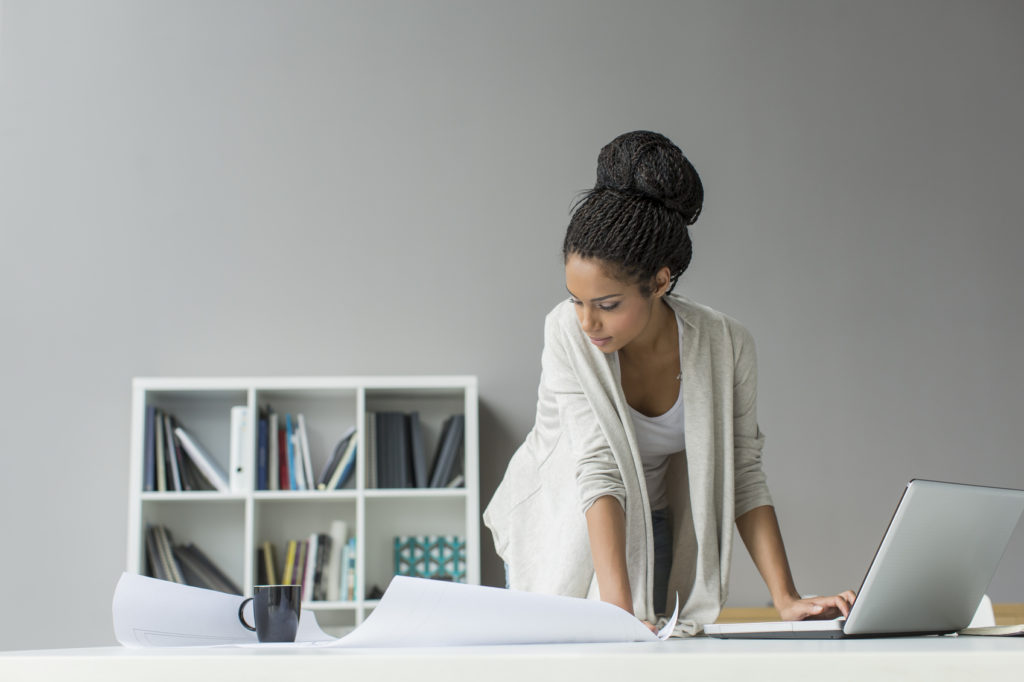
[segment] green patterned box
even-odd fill
[[[466,548],[465,539],[455,536],[428,535],[430,536],[395,536],[394,541],[394,553],[395,575],[450,580],[456,582],[466,582]]]

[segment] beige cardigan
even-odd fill
[[[497,553],[508,564],[511,589],[590,598],[598,598],[584,512],[600,495],[615,495],[625,510],[627,564],[635,614],[643,620],[656,621],[651,598],[653,579],[653,543],[648,498],[632,420],[621,386],[617,356],[601,353],[582,332],[571,302],[560,303],[546,318],[536,424],[514,456],[482,519],[493,533]],[[668,594],[679,593],[681,610],[676,635],[697,635],[703,624],[715,621],[726,599],[735,518],[756,507],[771,504],[760,459],[764,439],[756,420],[756,356],[752,336],[738,322],[718,312],[675,295],[665,297],[681,325],[686,452],[673,457],[667,484],[673,512],[674,547]]]

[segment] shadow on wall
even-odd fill
[[[480,506],[481,514],[493,495],[504,474],[508,461],[526,436],[526,432],[518,433],[503,421],[482,396],[479,403],[480,435]],[[485,585],[504,587],[505,583],[504,570],[501,562],[495,553],[491,532],[481,522],[480,538],[481,542],[481,582]]]

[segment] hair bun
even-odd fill
[[[701,211],[703,202],[703,188],[699,175],[679,148],[663,135],[649,131],[635,131],[620,135],[605,146],[598,156],[597,178],[594,191],[606,189],[621,193],[637,195],[659,202],[667,208],[683,215],[687,225],[692,225],[697,219]]]

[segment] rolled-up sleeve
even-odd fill
[[[734,457],[734,488],[735,514],[737,518],[748,511],[758,507],[772,504],[762,464],[762,450],[765,440],[757,421],[757,367],[756,350],[752,335],[744,328],[736,324],[733,333],[734,367],[733,423]]]
[[[542,356],[543,375],[557,405],[560,425],[567,440],[568,451],[575,460],[575,474],[577,495],[584,514],[597,499],[604,496],[614,496],[625,509],[625,490],[621,474],[610,446],[600,426],[598,418],[584,392],[575,369],[568,356],[557,318],[549,316],[545,328],[545,344]]]

